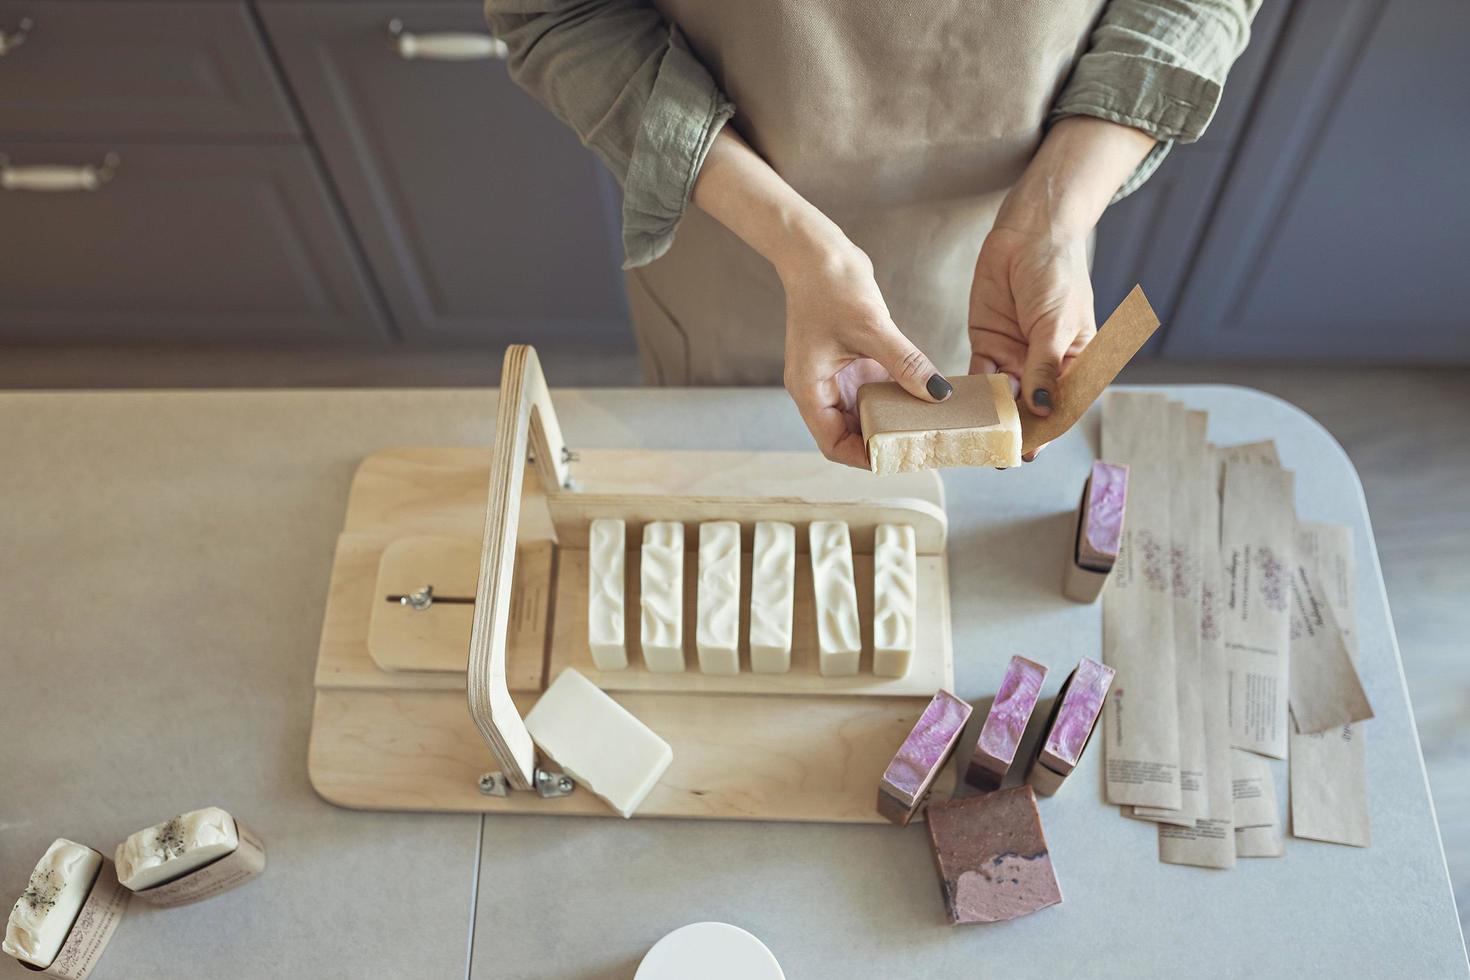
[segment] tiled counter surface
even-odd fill
[[[994,927],[945,926],[923,829],[600,819],[487,818],[350,812],[315,797],[304,772],[315,654],[332,551],[354,466],[368,452],[394,445],[485,445],[493,428],[494,394],[480,391],[385,391],[0,394],[0,737],[0,890],[16,891],[48,841],[62,834],[109,850],[125,833],[188,808],[215,802],[237,813],[266,838],[271,864],[261,881],[197,906],[159,911],[135,902],[94,977],[342,977],[629,978],[640,955],[665,931],[700,918],[734,921],[765,939],[792,978],[967,975],[993,967],[1018,975],[1465,975],[1466,961],[1362,495],[1348,460],[1322,428],[1286,404],[1244,388],[1179,387],[1172,394],[1211,413],[1210,437],[1219,443],[1273,437],[1297,476],[1300,515],[1355,526],[1364,679],[1378,716],[1367,728],[1374,846],[1364,851],[1289,839],[1285,859],[1249,861],[1224,874],[1158,864],[1153,827],[1124,819],[1102,802],[1096,751],[1043,813],[1066,903],[1026,920]],[[1057,588],[1073,507],[1098,435],[1095,416],[1030,465],[1007,472],[947,472],[957,693],[975,701],[990,694],[1006,658],[1017,652],[1053,667],[1048,696],[1080,654],[1099,654],[1098,609],[1064,602]],[[559,391],[557,410],[572,446],[808,450],[808,437],[781,391]],[[0,977],[29,976],[6,957]]]

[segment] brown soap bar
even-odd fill
[[[930,805],[927,817],[931,843],[947,912],[952,923],[996,922],[1017,918],[1063,901],[1050,858],[1033,791],[1028,784],[1001,791]]]
[[[1020,465],[1020,417],[1006,375],[989,375],[952,378],[953,394],[942,403],[926,402],[907,393],[895,382],[880,382],[863,385],[858,391],[858,412],[872,470],[879,475],[954,466],[1007,467]]]

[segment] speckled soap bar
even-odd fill
[[[1015,919],[1063,901],[1060,892],[1031,787],[1024,785],[1001,791],[939,803],[929,808],[927,817],[932,849],[941,883],[942,895],[951,923],[982,923]]]
[[[1012,656],[1001,684],[981,731],[965,774],[966,781],[977,788],[989,790],[1000,786],[1014,761],[1017,750],[1036,706],[1047,671],[1046,667],[1023,657]]]
[[[1044,796],[1053,795],[1079,762],[1102,711],[1102,707],[1115,675],[1113,668],[1083,657],[1062,687],[1043,736],[1042,745],[1028,781]]]
[[[877,796],[877,809],[882,816],[899,825],[906,825],[922,806],[935,778],[951,756],[972,710],[971,705],[941,689],[931,700],[883,774]]]

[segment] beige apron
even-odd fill
[[[658,6],[681,30],[738,110],[734,126],[787,182],[837,223],[870,258],[895,323],[947,373],[963,373],[968,367],[967,304],[976,256],[1004,196],[1036,149],[1047,113],[1084,45],[1104,0],[660,0]],[[628,291],[647,381],[660,384],[780,384],[785,323],[783,291],[771,265],[719,224],[691,205],[666,256],[627,275]]]

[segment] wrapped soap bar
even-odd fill
[[[951,756],[972,711],[970,704],[941,689],[934,695],[883,774],[878,788],[877,809],[882,816],[900,826],[908,824],[923,805],[934,781]]]
[[[145,901],[163,908],[194,903],[241,885],[259,875],[265,868],[264,846],[260,839],[221,808],[211,806],[183,813],[161,823],[136,831],[117,847],[115,858],[119,881]]]
[[[1089,658],[1083,658],[1068,677],[1057,697],[1052,713],[1047,722],[1040,751],[1029,777],[1030,784],[1043,796],[1053,795],[1079,762],[1100,716],[1103,704],[1115,675],[1114,669]]]
[[[1118,556],[1121,545],[1127,495],[1128,466],[1095,461],[1083,489],[1073,548],[1065,569],[1063,589],[1065,597],[1078,602],[1092,602],[1097,599],[1107,581]]]
[[[1048,670],[1045,666],[1020,656],[1012,656],[999,689],[985,720],[965,775],[966,782],[977,788],[991,790],[1000,786],[1013,763],[1019,746],[1033,713]]]
[[[909,394],[895,382],[876,382],[861,386],[858,395],[859,420],[872,471],[880,475],[952,466],[1011,467],[1021,464],[1021,440],[1020,415],[1005,374],[954,377],[952,396],[940,403],[926,402]]]
[[[1062,901],[1032,789],[1027,785],[931,805],[927,815],[931,845],[950,922],[955,924],[1005,921],[1023,916]]]
[[[119,886],[111,862],[94,849],[60,837],[51,844],[34,869],[24,891],[11,910],[1,949],[33,970],[68,980],[81,980],[91,972],[125,910],[129,894]]]

